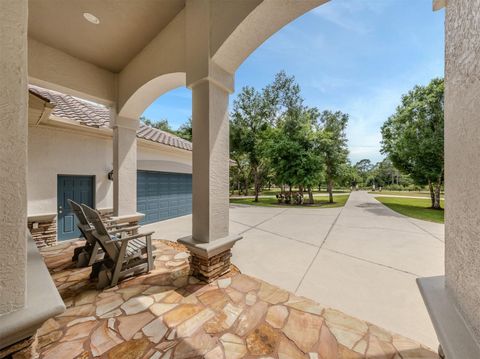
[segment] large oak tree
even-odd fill
[[[327,190],[329,194],[329,202],[333,204],[333,189],[334,181],[342,176],[345,166],[348,162],[348,151],[346,133],[346,129],[350,115],[338,111],[334,112],[330,111],[324,111],[319,115],[318,128],[320,153],[323,158],[323,162],[325,166],[325,170],[327,183]]]
[[[233,110],[231,114],[230,129],[230,156],[239,164],[242,157],[247,157],[254,181],[255,201],[257,202],[262,183],[262,179],[263,173],[267,165],[264,153],[263,143],[269,126],[266,103],[263,95],[252,87],[244,87],[233,103]]]
[[[435,209],[441,209],[440,196],[444,175],[444,80],[438,78],[433,80],[426,86],[416,86],[406,94],[402,96],[401,104],[397,107],[396,112],[382,125],[382,153],[387,154],[396,168],[409,175],[418,185],[429,185],[431,197],[431,207]]]

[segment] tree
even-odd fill
[[[365,184],[370,172],[373,168],[374,166],[371,161],[370,159],[363,159],[359,161],[354,165],[354,166],[362,180],[362,184]]]
[[[327,185],[327,190],[329,194],[329,202],[333,204],[333,185],[335,180],[340,177],[346,163],[348,163],[348,155],[347,140],[345,131],[348,123],[349,115],[341,112],[324,111],[319,115],[319,120],[317,124],[319,136],[318,143],[319,141],[320,152],[323,158],[323,162],[325,166]]]
[[[444,174],[444,81],[438,78],[433,80],[426,86],[416,86],[406,94],[402,96],[401,104],[397,107],[396,112],[382,125],[382,153],[387,154],[396,168],[410,176],[418,185],[428,185],[431,197],[431,207],[435,209],[441,209],[440,195]]]
[[[319,115],[316,109],[303,108],[300,112],[293,112],[281,121],[271,137],[271,142],[269,146],[272,166],[275,170],[277,180],[290,186],[297,185],[301,196],[306,188],[308,192],[310,205],[314,203],[312,188],[320,182],[323,166],[318,146],[316,129],[314,126]]]
[[[316,125],[320,112],[315,108],[304,107],[300,91],[300,87],[296,82],[294,76],[289,76],[282,70],[275,77],[274,81],[263,90],[265,102],[270,106],[266,106],[266,113],[269,117],[269,122],[274,128],[270,133],[270,141],[268,145],[271,166],[274,171],[277,182],[289,185],[291,193],[292,186],[297,185],[301,196],[306,188],[309,195],[309,203],[314,204],[312,188],[320,182],[323,168],[321,156],[319,152],[318,133]]]
[[[176,135],[188,141],[192,141],[192,118],[190,117],[187,121],[180,126],[176,132]]]
[[[232,171],[237,183],[244,164],[248,163],[252,174],[255,191],[255,201],[257,201],[260,190],[265,179],[271,180],[273,174],[275,183],[283,186],[288,185],[291,193],[293,186],[298,186],[301,196],[306,189],[309,195],[309,203],[314,203],[312,187],[317,186],[326,176],[330,195],[330,202],[333,202],[333,182],[337,179],[341,181],[351,177],[347,154],[345,130],[348,120],[348,115],[337,112],[324,111],[321,115],[317,109],[304,106],[300,92],[300,88],[293,77],[282,71],[276,75],[274,81],[260,92],[251,87],[244,87],[233,103],[233,110],[231,114],[230,135],[231,158],[236,161],[238,169]]]
[[[265,105],[265,114],[268,118],[269,123],[273,126],[279,126],[281,122],[289,118],[298,117],[304,109],[303,104],[303,99],[300,93],[300,87],[296,82],[294,76],[288,76],[285,71],[281,71],[276,74],[273,82],[264,88],[262,92]]]
[[[248,191],[250,180],[250,169],[248,161],[248,156],[245,154],[238,154],[232,153],[231,156],[232,160],[236,163],[234,165],[230,165],[230,177],[232,184],[232,192],[237,189],[239,195],[241,195],[242,188],[244,190],[244,194],[248,196]]]
[[[233,110],[231,115],[230,128],[230,141],[231,155],[238,163],[238,158],[243,155],[247,156],[254,180],[255,202],[258,202],[258,197],[262,183],[262,175],[266,165],[266,160],[262,143],[269,125],[267,119],[264,100],[262,94],[253,88],[248,86],[243,88],[233,103]]]
[[[158,121],[155,121],[155,122],[150,119],[146,118],[145,116],[141,116],[140,119],[145,125],[174,134],[175,134],[175,132],[170,126],[167,119],[162,119]]]
[[[381,187],[388,184],[392,185],[397,184],[398,186],[400,179],[400,172],[395,168],[393,164],[389,158],[385,158],[385,159],[375,165],[373,169],[377,182]]]
[[[349,160],[347,160],[341,167],[339,171],[339,175],[336,181],[337,184],[343,187],[355,187],[357,183],[359,180],[359,175],[357,170],[354,165],[351,164]]]

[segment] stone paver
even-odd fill
[[[416,277],[444,274],[444,225],[407,218],[385,207],[366,192],[353,192],[344,208],[321,209],[291,208],[275,208],[232,205],[230,212],[230,229],[232,233],[241,233],[244,237],[233,249],[232,261],[246,274],[260,278],[285,289],[311,298],[326,305],[338,308],[350,314],[376,323],[391,330],[413,338],[433,348],[437,347],[438,341],[415,282]],[[191,230],[191,216],[150,225],[152,230],[169,234],[165,238],[175,240]]]
[[[81,243],[61,245],[43,252],[45,260],[68,308],[66,313],[49,320],[40,328],[37,347],[39,358],[91,358],[96,357],[122,359],[127,358],[249,358],[254,357],[291,359],[296,358],[348,359],[353,358],[423,358],[438,359],[437,355],[416,342],[335,310],[326,308],[309,299],[301,297],[258,279],[242,274],[232,274],[210,284],[203,283],[188,275],[188,259],[169,246],[155,239],[155,269],[150,273],[122,281],[116,287],[100,291],[94,290],[94,283],[88,282],[88,270],[73,268],[70,262],[74,247]],[[115,306],[105,309],[106,299],[115,300]]]

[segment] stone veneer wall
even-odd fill
[[[32,236],[35,241],[38,248],[42,248],[46,246],[52,246],[57,244],[57,225],[56,218],[54,217],[50,219],[37,220],[35,219],[29,219],[28,224],[28,228]],[[101,214],[101,218],[104,220],[112,219],[113,211],[103,211]],[[34,223],[38,224],[37,228],[34,228]],[[132,226],[138,224],[136,221]]]
[[[57,229],[56,218],[54,217],[51,219],[41,221],[31,220],[28,221],[28,228],[38,248],[42,248],[42,247],[55,245],[57,241],[56,236],[57,238]],[[34,223],[38,224],[37,228],[34,228]]]
[[[445,160],[446,224],[445,229],[446,233],[446,276],[447,286],[456,300],[459,309],[478,340],[480,336],[480,195],[479,187],[480,167],[480,0],[448,0],[446,12],[446,68],[445,133]]]

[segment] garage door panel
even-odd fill
[[[192,212],[192,180],[190,174],[185,174],[149,171],[138,171],[137,180],[137,210],[145,215],[144,223],[151,223],[188,214]]]
[[[154,211],[159,209],[159,204],[155,202],[149,201],[147,204],[146,209],[147,211],[151,211],[154,210]]]

